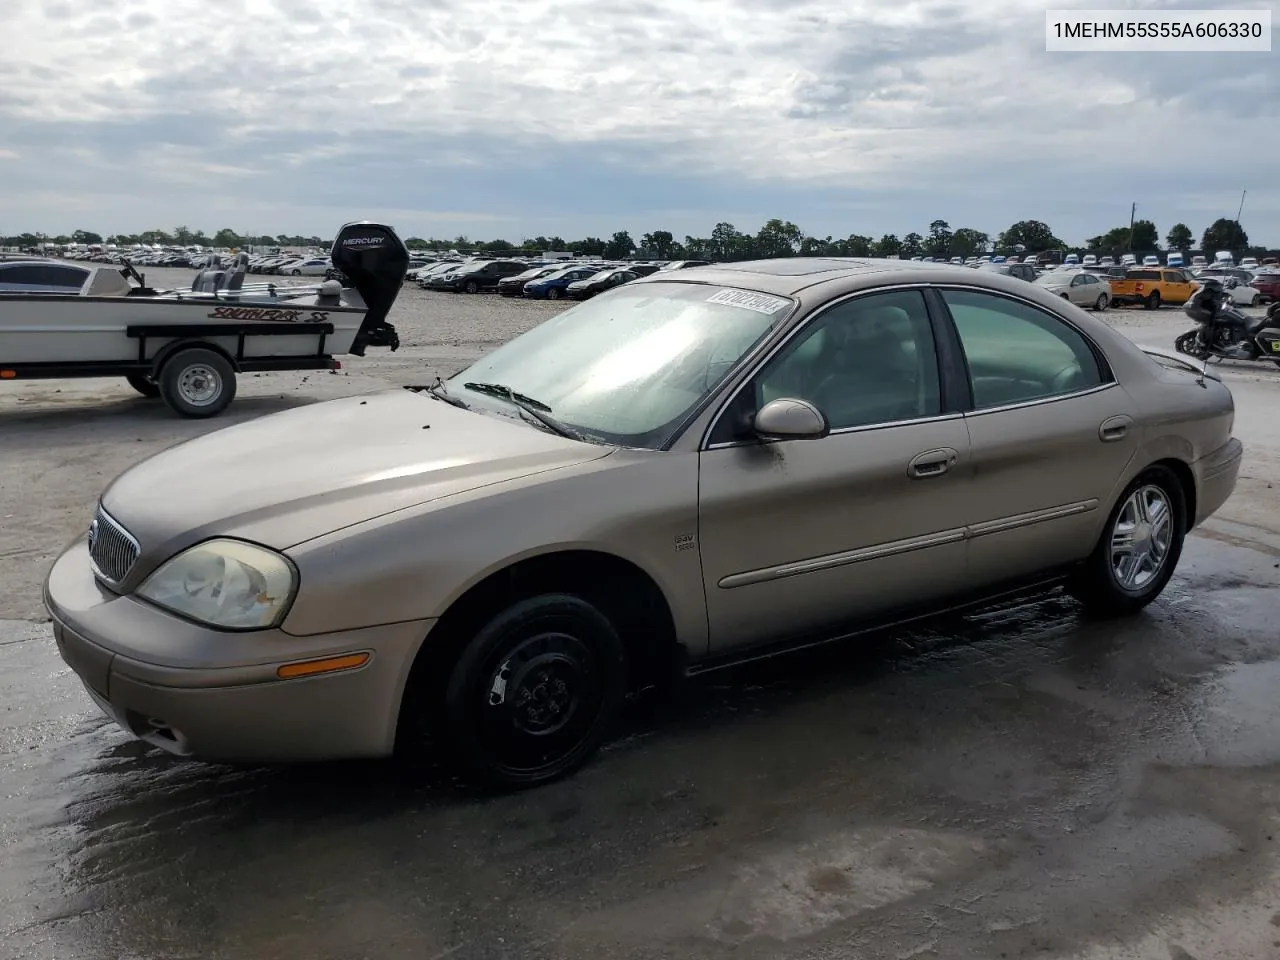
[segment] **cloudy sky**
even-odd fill
[[[1280,53],[1045,53],[1045,3],[851,0],[544,0],[2,0],[6,43],[0,63],[0,233],[127,232],[175,226],[328,236],[345,219],[382,218],[406,235],[501,237],[606,235],[620,229],[706,236],[720,219],[752,232],[769,216],[790,219],[814,236],[924,232],[935,217],[994,233],[1021,219],[1042,219],[1073,243],[1127,221],[1131,202],[1164,233],[1179,219],[1199,234],[1215,217],[1235,215],[1242,188],[1248,189],[1242,223],[1254,242],[1280,244]],[[1126,4],[1154,8],[1267,8],[1251,1]],[[1056,0],[1054,8],[1109,6]]]

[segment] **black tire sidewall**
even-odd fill
[[[1076,593],[1081,600],[1105,613],[1123,613],[1137,610],[1154,600],[1164,589],[1175,571],[1180,558],[1188,525],[1186,495],[1178,478],[1169,468],[1157,465],[1147,468],[1126,486],[1110,511],[1100,539],[1087,563],[1082,584],[1083,590]],[[1155,579],[1140,591],[1125,590],[1116,580],[1111,561],[1111,538],[1115,523],[1127,500],[1138,488],[1147,485],[1159,486],[1169,500],[1174,514],[1174,533],[1164,565]]]
[[[211,417],[221,413],[233,401],[236,391],[235,371],[229,361],[220,353],[213,349],[202,347],[194,347],[178,351],[165,361],[157,379],[161,396],[169,407],[185,417],[200,419]],[[182,397],[178,383],[184,369],[197,364],[209,366],[219,374],[222,384],[222,392],[216,401],[205,406],[195,406]]]
[[[477,631],[453,665],[446,689],[443,716],[445,729],[440,740],[462,772],[485,786],[509,789],[532,786],[559,778],[575,770],[592,755],[607,734],[621,706],[625,692],[625,660],[622,640],[608,618],[594,605],[574,594],[543,594],[518,601],[492,618]],[[534,628],[553,626],[573,635],[590,649],[595,659],[595,678],[601,686],[601,706],[587,731],[565,756],[534,771],[516,771],[505,767],[491,751],[473,715],[479,685],[487,682],[487,666]]]
[[[144,397],[149,398],[158,398],[162,395],[159,385],[152,379],[141,374],[131,374],[126,377],[128,384],[137,392]]]

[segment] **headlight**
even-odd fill
[[[282,556],[266,549],[235,540],[219,539],[198,544],[168,560],[137,589],[137,595],[170,611],[213,626],[232,629],[258,629],[276,626],[286,610],[296,587],[296,578],[291,564]]]

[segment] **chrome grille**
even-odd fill
[[[96,573],[104,579],[112,583],[119,583],[127,576],[139,556],[140,548],[136,540],[116,521],[99,506],[89,530],[89,546],[90,558]]]

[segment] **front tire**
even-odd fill
[[[477,293],[479,288],[477,283],[474,281],[468,281],[465,285],[465,292],[469,294],[473,294]]]
[[[180,351],[164,363],[158,379],[160,395],[171,409],[188,418],[202,419],[218,415],[233,401],[236,391],[235,373],[230,363],[222,354],[208,348],[193,348]]]
[[[302,274],[300,270],[296,269],[291,271],[291,275],[295,277],[300,277]]]
[[[1107,617],[1128,615],[1138,612],[1162,592],[1176,568],[1184,542],[1188,520],[1183,489],[1176,475],[1168,467],[1154,466],[1144,471],[1128,485],[1113,508],[1097,545],[1068,588],[1091,614]]]
[[[508,789],[542,784],[569,774],[587,760],[601,744],[622,705],[625,689],[624,647],[609,619],[590,602],[571,594],[543,594],[517,602],[488,621],[467,644],[450,673],[444,705],[444,729],[440,738],[453,762],[467,777],[488,786]]]
[[[1100,294],[1096,301],[1094,306],[1096,311],[1101,312],[1107,310],[1109,303],[1109,297],[1105,294]]]
[[[547,291],[547,299],[552,300],[556,300],[560,299],[562,295],[560,290],[556,288],[552,288]]]

